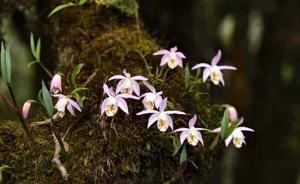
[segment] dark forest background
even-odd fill
[[[210,183],[274,183],[300,183],[300,93],[300,77],[299,73],[300,65],[300,1],[296,0],[277,1],[273,0],[230,1],[204,0],[153,0],[140,2],[140,13],[145,26],[152,35],[165,41],[168,46],[176,45],[189,56],[188,61],[205,61],[212,57],[219,48],[223,50],[223,61],[238,67],[238,71],[233,73],[229,80],[227,80],[225,88],[216,87],[212,89],[214,103],[223,103],[228,102],[237,107],[240,115],[244,116],[247,125],[256,129],[256,134],[247,136],[247,146],[239,150],[229,149],[220,160]]]

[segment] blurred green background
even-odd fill
[[[245,117],[245,125],[257,130],[254,134],[246,134],[247,145],[241,149],[229,148],[220,156],[211,179],[211,184],[237,184],[270,183],[274,184],[285,183],[300,183],[300,77],[298,73],[300,68],[300,0],[294,0],[253,0],[249,1],[187,0],[140,0],[140,17],[143,23],[143,27],[154,37],[161,41],[161,44],[169,48],[175,45],[188,56],[186,61],[192,65],[198,62],[206,62],[216,53],[218,49],[222,49],[223,55],[222,63],[236,66],[238,71],[225,73],[225,87],[215,87],[211,89],[213,102],[218,104],[227,103],[233,105],[238,109],[240,115]],[[5,40],[9,40],[9,44],[14,48],[13,59],[16,64],[13,72],[18,74],[14,79],[20,105],[28,98],[34,98],[39,85],[39,78],[46,75],[37,72],[35,67],[31,70],[23,70],[32,59],[29,49],[29,30],[37,24],[37,20],[27,18],[36,13],[34,9],[28,9],[23,16],[16,12],[11,18],[1,14],[1,32]],[[0,119],[11,117],[2,105],[0,105]],[[53,61],[48,56],[43,56],[49,67],[53,69]],[[0,82],[0,89],[2,93],[6,92],[5,86]],[[36,82],[37,86],[30,86]]]

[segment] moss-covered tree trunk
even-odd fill
[[[78,114],[76,118],[66,116],[59,126],[62,133],[68,131],[66,139],[70,148],[69,152],[62,159],[70,175],[68,183],[162,183],[170,180],[180,173],[179,164],[179,154],[173,157],[173,146],[171,134],[158,132],[156,128],[146,129],[147,119],[134,115],[143,109],[141,102],[130,101],[130,116],[120,114],[112,119],[99,116],[99,107],[103,97],[102,86],[109,76],[121,73],[124,68],[134,75],[141,74],[147,76],[152,83],[155,77],[146,70],[145,61],[152,67],[151,73],[155,73],[155,68],[159,63],[159,59],[151,55],[160,48],[155,39],[150,37],[137,23],[136,16],[120,11],[116,8],[107,8],[94,2],[90,2],[80,7],[72,7],[64,10],[47,19],[47,13],[57,5],[60,1],[38,2],[29,1],[25,3],[4,1],[4,7],[10,7],[7,13],[16,8],[24,14],[29,10],[36,9],[37,25],[36,29],[45,41],[42,48],[43,60],[49,62],[50,58],[52,63],[45,63],[49,66],[56,65],[55,72],[60,72],[64,74],[64,93],[68,94],[73,90],[68,80],[72,69],[78,64],[83,62],[84,66],[76,82],[79,84],[86,83],[89,90],[83,93],[89,98],[84,102],[83,112]],[[54,144],[49,126],[41,127],[31,129],[37,143],[28,143],[22,130],[14,123],[3,122],[1,125],[0,134],[5,144],[0,147],[0,163],[6,164],[12,167],[9,173],[5,175],[5,183],[64,183],[61,175],[51,162],[54,152]],[[177,108],[192,114],[197,113],[206,123],[208,128],[217,127],[220,117],[221,108],[217,107],[212,108],[207,93],[193,92],[183,96],[184,84],[184,69],[177,69],[168,73],[166,80],[155,80],[154,86],[162,91]],[[207,134],[206,139],[206,146],[194,148],[187,146],[189,159],[194,161],[198,168],[197,170],[189,162],[183,178],[188,181],[206,182],[214,165],[215,151],[210,151],[209,146],[215,136]],[[189,118],[175,118],[176,127],[185,125]],[[196,91],[206,91],[207,86],[202,84]],[[117,129],[111,128],[112,122]],[[46,76],[43,80],[50,81]]]

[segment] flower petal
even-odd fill
[[[201,133],[202,132],[196,131],[195,130],[197,138],[202,144],[203,146],[204,144],[204,143]]]
[[[148,122],[147,127],[148,128],[155,122],[158,120],[159,115],[157,114],[152,114],[149,118]]]
[[[216,128],[210,131],[216,133],[222,132],[221,131],[221,127],[217,127],[219,128]]]
[[[27,100],[24,104],[22,108],[23,116],[24,119],[27,119],[29,112],[31,106],[32,100]]]
[[[167,122],[171,129],[173,130],[173,121],[171,116],[167,114],[166,116],[167,118]]]
[[[237,68],[232,66],[226,65],[221,65],[223,66],[218,66],[219,70],[237,70]]]
[[[176,55],[176,60],[178,65],[181,67],[183,67],[182,58],[181,58],[177,56]]]
[[[180,111],[175,111],[177,110],[173,111],[164,111],[168,114],[175,114],[184,115],[187,113]]]
[[[130,78],[131,77],[130,72],[129,74],[125,68],[123,71],[123,75],[124,73],[125,77]]]
[[[218,50],[218,52],[213,58],[211,62],[211,65],[217,65],[221,58],[222,54],[221,50]]]
[[[220,77],[220,82],[221,82],[223,86],[225,86],[225,82],[223,76]]]
[[[149,79],[143,76],[138,75],[138,76],[131,77],[131,79],[136,80],[138,80],[145,81]]]
[[[177,132],[188,131],[190,129],[186,128],[179,128],[175,130],[174,129],[173,133]]]
[[[166,50],[167,49],[164,49],[157,51],[154,53],[152,54],[156,56],[158,55],[162,55],[169,54],[170,51]]]
[[[72,116],[75,116],[74,109],[72,105],[70,104],[68,104],[67,107],[67,109]]]
[[[198,63],[200,64],[196,64],[196,65],[192,67],[192,70],[203,67],[208,68],[210,68],[212,66],[206,63]]]
[[[186,56],[181,52],[176,52],[176,55],[181,58],[184,58],[185,60]]]
[[[197,116],[195,115],[194,114],[193,119],[192,117],[189,121],[189,128],[195,127],[194,126],[197,120]]]
[[[103,87],[104,92],[108,95],[110,96],[111,95],[110,92],[109,88],[108,88],[107,84],[104,84]]]
[[[70,104],[74,107],[79,111],[81,112],[82,111],[78,103],[70,99],[69,100],[69,104]]]
[[[183,144],[188,135],[188,131],[183,131],[180,135],[180,140],[181,144]]]
[[[165,55],[161,58],[161,61],[160,66],[161,66],[165,65],[168,61],[170,56],[169,55],[169,54]]]
[[[159,109],[160,111],[164,111],[167,106],[167,97],[165,98],[160,102]]]
[[[116,97],[117,101],[117,105],[119,106],[122,111],[123,111],[127,114],[129,114],[128,110],[128,106],[126,101],[122,98],[120,97]]]
[[[233,136],[232,135],[228,136],[228,137],[225,141],[226,148],[228,146],[233,138]]]
[[[160,113],[158,111],[154,110],[144,110],[140,112],[135,115],[140,115],[149,114]]]
[[[157,95],[157,97],[155,101],[155,106],[158,110],[160,104],[162,100],[162,97],[159,95]]]
[[[242,131],[249,131],[254,132],[254,130],[250,128],[246,127],[240,127],[236,128]]]
[[[153,86],[147,81],[143,81],[143,83],[152,93],[156,93],[156,89],[153,87],[155,86]]]
[[[140,96],[140,87],[138,83],[134,80],[132,80],[131,83],[132,88],[136,95],[139,96]]]
[[[109,97],[105,98],[107,99],[104,99],[101,105],[101,116],[105,111],[105,107],[109,100]]]
[[[118,94],[122,89],[126,83],[126,79],[123,79],[119,81],[116,88],[116,94]]]
[[[116,75],[111,77],[107,80],[109,81],[118,79],[116,80],[119,80],[127,78],[121,75]]]
[[[169,50],[172,52],[176,52],[178,48],[177,47],[177,46],[174,47]]]
[[[210,68],[205,68],[203,72],[203,81],[205,82],[209,76],[211,72],[211,68],[209,67]]]
[[[115,97],[119,97],[127,99],[128,98],[137,100],[141,99],[138,97],[130,94],[124,93],[123,94],[119,94]]]

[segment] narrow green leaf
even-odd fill
[[[180,150],[181,146],[180,140],[175,136],[172,136],[173,142],[174,151],[173,152],[173,156],[175,156],[178,152]]]
[[[58,6],[51,11],[48,16],[48,18],[52,16],[54,14],[64,9],[70,7],[75,6],[77,5],[71,2],[70,2],[66,4],[62,4]]]
[[[37,44],[35,52],[36,56],[36,60],[39,61],[40,61],[40,57],[41,47],[41,38],[38,38]]]
[[[186,147],[184,144],[183,146],[180,158],[180,164],[181,164],[186,161],[187,161],[187,156]]]
[[[223,139],[229,138],[227,137],[231,135],[231,134],[237,126],[238,126],[242,119],[241,118],[237,120],[230,123],[230,125],[227,129],[226,131],[225,138]]]
[[[35,47],[34,36],[32,32],[31,31],[30,38],[30,44],[31,52],[34,56],[36,59],[35,53],[35,49],[36,51]]]
[[[190,78],[190,73],[188,64],[186,64],[184,72],[185,73],[184,77],[185,87],[187,89],[189,84]]]
[[[74,88],[78,87],[77,86],[76,81],[76,79],[81,70],[84,65],[85,64],[81,63],[76,66],[74,68],[71,75],[71,82]]]
[[[8,46],[7,46],[5,54],[5,68],[7,83],[11,84],[11,61],[10,50]]]
[[[31,61],[27,66],[29,68],[34,64],[40,62],[36,60],[35,61]]]
[[[86,3],[88,1],[86,0],[79,0],[78,6],[79,5],[80,6]]]
[[[5,145],[5,144],[2,138],[0,136],[0,145]]]
[[[224,140],[226,135],[227,127],[228,129],[229,119],[229,112],[227,107],[225,111],[224,110],[223,118],[221,124],[221,139]]]
[[[5,62],[5,53],[6,55],[5,49],[2,41],[1,43],[1,71],[2,77],[5,82],[7,81],[6,77]]]
[[[80,91],[87,90],[88,92],[89,89],[85,87],[80,87],[75,89],[71,92],[71,96],[72,95],[79,92]]]
[[[42,81],[42,94],[43,104],[49,116],[52,117],[53,115],[53,105],[51,96],[46,86],[45,85],[44,81]]]
[[[39,90],[37,97],[39,102],[44,106],[44,103],[42,97],[42,90]]]

